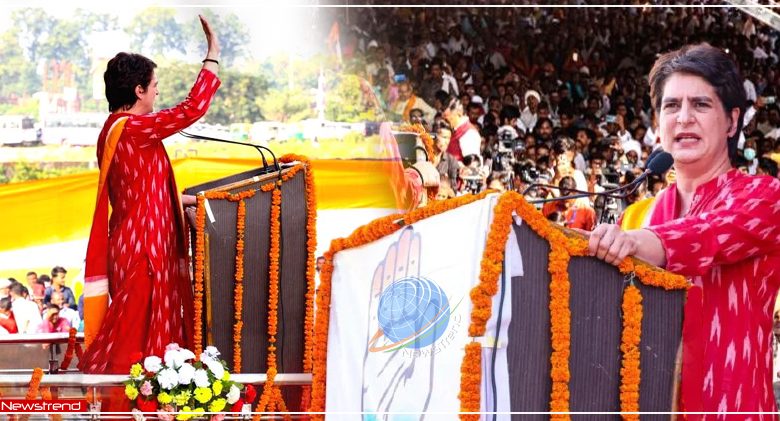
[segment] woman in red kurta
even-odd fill
[[[657,198],[650,228],[623,232],[616,225],[600,225],[590,235],[590,253],[615,265],[631,254],[685,276],[692,280],[684,310],[683,335],[683,355],[680,410],[688,412],[745,412],[734,419],[776,419],[772,380],[772,311],[780,283],[780,181],[772,178],[747,176],[732,168],[730,158],[734,158],[746,102],[742,81],[734,62],[723,52],[705,43],[664,54],[657,61],[650,74],[651,93],[659,120],[659,132],[663,146],[675,159],[676,181]],[[725,419],[725,414],[703,416],[690,414],[689,419]]]
[[[99,135],[97,153],[101,166],[101,194],[104,180],[112,210],[107,229],[100,215],[100,198],[88,247],[85,291],[86,301],[98,296],[107,288],[112,302],[79,364],[80,370],[90,373],[128,373],[133,354],[162,355],[166,345],[172,342],[191,345],[192,293],[187,264],[187,248],[180,201],[171,165],[162,140],[192,124],[204,115],[220,83],[217,77],[219,47],[215,35],[202,16],[201,21],[208,43],[207,58],[187,98],[175,107],[153,113],[154,102],[158,92],[154,62],[140,55],[121,53],[109,61],[105,75],[107,97],[111,113]],[[110,133],[114,130],[122,130],[114,145]]]

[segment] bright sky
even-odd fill
[[[249,50],[254,58],[261,59],[275,53],[286,52],[296,55],[307,55],[321,46],[323,39],[321,34],[327,30],[320,27],[330,25],[329,9],[313,7],[319,0],[284,0],[286,2],[266,0],[211,0],[207,1],[177,0],[154,1],[150,0],[135,0],[128,2],[121,2],[121,13],[117,14],[117,3],[110,1],[79,0],[63,2],[47,0],[4,0],[0,5],[0,31],[6,30],[10,25],[10,14],[14,8],[43,7],[49,14],[59,18],[70,18],[74,10],[80,8],[100,13],[107,13],[117,15],[121,26],[125,25],[137,14],[147,7],[172,7],[177,9],[177,19],[180,23],[191,22],[195,15],[209,9],[218,14],[233,12],[243,21],[250,32],[251,38]],[[314,27],[318,22],[320,29]]]

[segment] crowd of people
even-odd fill
[[[44,274],[39,275],[33,271],[28,272],[24,283],[12,278],[0,279],[0,335],[69,332],[72,327],[83,331],[83,296],[77,298],[72,289],[65,285],[67,270],[59,265],[51,269],[50,275]]]
[[[746,173],[777,175],[780,158],[780,109],[776,102],[780,86],[777,49],[778,32],[734,8],[496,8],[413,8],[369,8],[351,16],[343,49],[348,67],[362,76],[374,90],[366,99],[384,111],[389,120],[423,124],[436,140],[434,161],[441,176],[440,199],[488,188],[518,190],[533,198],[564,195],[575,190],[597,192],[628,184],[645,170],[648,157],[660,144],[649,92],[647,73],[659,54],[690,43],[707,42],[724,50],[739,64],[749,105],[735,165]],[[548,218],[573,228],[592,229],[596,223],[615,221],[625,207],[645,197],[651,197],[675,179],[673,171],[651,175],[645,184],[624,199],[577,199],[539,206]],[[467,154],[451,144],[457,139],[463,145],[458,119],[450,116],[454,107],[462,107],[463,119],[479,136],[477,148]]]

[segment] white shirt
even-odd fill
[[[460,147],[462,156],[465,157],[469,155],[480,155],[481,138],[478,131],[475,129],[470,129],[460,137],[459,142]],[[468,124],[465,122],[461,124]]]
[[[78,329],[80,325],[81,319],[80,319],[78,311],[74,310],[68,306],[64,306],[59,312],[59,316],[69,321],[71,327]]]
[[[19,333],[36,333],[42,321],[38,306],[34,302],[26,300],[22,298],[15,298],[12,303],[12,309],[17,325]]]

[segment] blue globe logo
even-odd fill
[[[414,348],[422,348],[433,344],[445,331],[450,319],[450,307],[449,302],[443,290],[436,284],[430,280],[422,277],[406,277],[397,280],[385,289],[380,298],[377,315],[379,327],[386,339],[396,346],[408,346]]]

